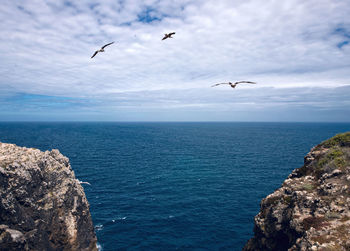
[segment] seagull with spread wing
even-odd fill
[[[81,181],[77,179],[77,180],[79,184],[83,184],[92,185],[88,182]]]
[[[220,85],[227,84],[231,86],[233,88],[235,88],[238,84],[243,83],[256,84],[256,82],[246,81],[237,81],[239,82],[231,83],[232,82],[224,83],[220,83],[210,86],[213,87]]]
[[[175,32],[170,32],[172,33],[164,34],[164,37],[161,39],[164,40],[168,38],[174,38],[171,36],[175,34]]]
[[[112,43],[109,43],[101,47],[101,49],[95,51],[93,55],[92,54],[91,58],[95,57],[98,52],[104,52],[104,48],[114,43],[115,42],[110,42]]]

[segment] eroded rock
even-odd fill
[[[315,147],[304,157],[304,165],[300,168],[294,170],[283,183],[282,187],[262,200],[260,213],[255,217],[254,237],[248,241],[243,250],[247,251],[276,250],[287,250],[291,251],[298,250],[345,250],[350,250],[350,171],[350,132],[339,134]]]
[[[43,152],[37,149],[21,147],[11,144],[0,143],[0,250],[97,250],[97,242],[87,200],[83,189],[76,178],[70,166],[68,158],[64,156],[57,150]]]

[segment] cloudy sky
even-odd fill
[[[110,0],[86,1],[54,0],[2,0],[0,11],[0,121],[11,120],[33,120],[50,121],[54,120],[141,121],[350,121],[350,2],[342,0],[219,0]],[[210,87],[214,83],[239,80],[257,81],[258,85],[239,85],[235,90],[227,86]],[[90,58],[95,50],[112,40],[116,42],[94,58]],[[161,41],[163,33],[176,31],[174,38]]]

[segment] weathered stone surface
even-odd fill
[[[284,182],[280,188],[262,200],[260,213],[255,217],[254,237],[248,241],[243,250],[247,251],[276,250],[287,250],[291,251],[300,250],[317,250],[321,251],[331,250],[338,251],[350,249],[350,132],[339,134],[315,147],[306,156],[302,167],[294,170]]]
[[[21,147],[11,144],[0,143],[0,250],[97,250],[97,242],[89,210],[89,205],[82,187],[72,171],[68,159],[56,150],[42,152],[36,149]]]

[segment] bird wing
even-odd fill
[[[169,37],[168,33],[167,35],[166,33],[162,39],[163,40],[167,39]]]
[[[102,49],[103,49],[108,46],[114,43],[115,42],[110,42],[112,43],[109,43],[103,46]]]
[[[99,51],[95,51],[95,52],[91,57],[91,58],[95,57],[95,56],[98,52]]]
[[[224,84],[229,84],[227,83],[218,83],[211,86],[212,87],[213,87]]]
[[[175,34],[175,32],[172,32],[168,34],[170,35],[170,36]]]
[[[256,82],[246,81],[239,81],[234,84],[244,83],[255,84],[256,84]]]

